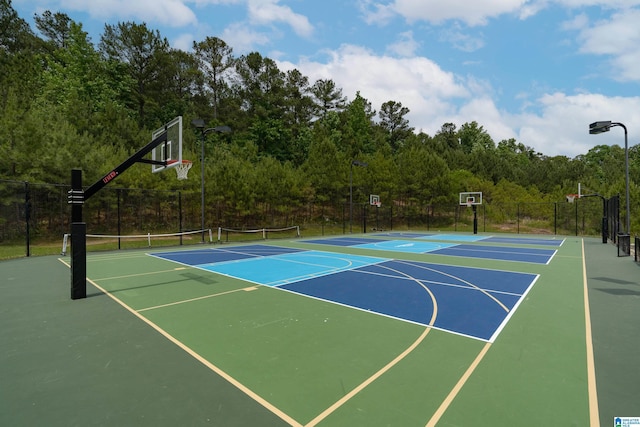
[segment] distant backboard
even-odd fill
[[[482,192],[460,192],[459,195],[459,204],[466,206],[478,205],[482,205]]]
[[[153,149],[152,154],[152,160],[155,161],[167,162],[166,165],[160,164],[152,164],[152,173],[160,172],[177,166],[182,163],[182,116],[179,116],[162,126],[152,133],[152,140],[158,137],[166,130],[168,133],[166,143],[162,143]]]

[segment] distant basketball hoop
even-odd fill
[[[478,229],[477,206],[483,204],[483,199],[482,192],[459,192],[459,206],[470,207],[473,209],[473,233],[477,235]]]
[[[566,197],[567,202],[572,203],[574,203],[574,201],[576,198],[580,198],[580,195],[578,194],[567,194]]]
[[[176,171],[178,180],[184,180],[188,178],[188,173],[192,166],[192,161],[186,160],[182,160],[181,162],[177,162],[175,163],[179,163],[174,167]]]

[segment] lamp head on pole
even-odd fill
[[[218,126],[210,128],[206,128],[206,124],[204,120],[205,119],[197,118],[191,121],[191,124],[197,129],[204,135],[212,132],[221,133],[229,133],[233,130],[228,126],[224,125],[222,126]]]
[[[199,118],[191,120],[191,123],[195,128],[200,129],[204,129],[205,127],[205,122],[203,119]]]
[[[607,132],[609,131],[612,125],[612,121],[596,121],[598,122],[594,122],[589,125],[589,133],[592,134],[598,134],[602,133]]]

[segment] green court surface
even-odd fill
[[[640,371],[636,365],[640,347],[640,267],[629,258],[618,258],[615,247],[593,238],[567,237],[548,264],[383,251],[341,246],[321,247],[327,252],[539,275],[492,342],[250,282],[151,256],[140,250],[90,254],[87,258],[88,298],[71,301],[69,257],[38,257],[1,262],[0,272],[0,426],[173,426],[178,425],[265,426],[610,426],[615,416],[640,416]],[[266,245],[317,251],[319,246],[300,239],[259,242]],[[231,245],[202,245],[201,249],[235,248]],[[519,241],[513,247],[538,247]]]

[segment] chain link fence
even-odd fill
[[[326,235],[394,230],[398,231],[415,230],[473,232],[474,213],[471,208],[454,204],[433,205],[398,196],[397,202],[384,204],[380,207],[362,203],[296,203],[288,202],[258,203],[250,209],[237,207],[230,201],[215,201],[205,205],[204,229],[230,228],[243,229],[299,226],[302,235]],[[200,192],[168,191],[116,188],[104,188],[83,205],[84,220],[89,234],[125,235],[153,233],[176,233],[201,229],[202,213]],[[614,241],[619,230],[619,201],[616,197],[609,200],[594,198],[580,198],[574,202],[485,204],[477,206],[478,232],[563,235],[601,235]],[[0,180],[0,245],[24,245],[27,257],[34,246],[62,242],[63,236],[70,231],[71,209],[67,202],[68,185],[40,184],[18,181]]]

